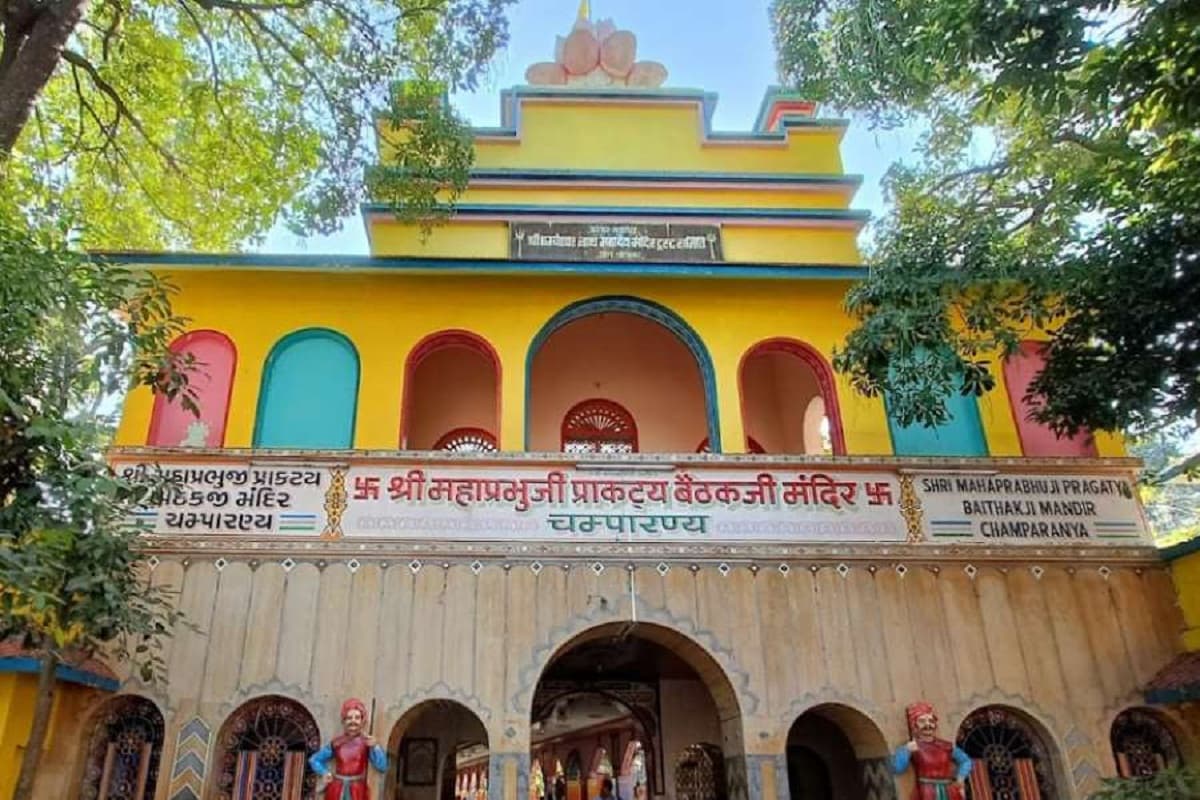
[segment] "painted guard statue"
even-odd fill
[[[912,796],[913,800],[965,800],[964,782],[971,771],[971,758],[953,743],[936,737],[938,719],[933,706],[926,702],[918,702],[907,707],[906,711],[910,741],[896,750],[892,765],[895,774],[901,774],[906,771],[911,763],[917,779],[917,786]]]
[[[364,733],[367,720],[367,711],[363,702],[357,699],[349,699],[343,703],[341,710],[343,734],[322,748],[309,759],[309,766],[320,776],[319,793],[321,800],[370,800],[370,792],[367,784],[368,764],[383,773],[387,768],[387,755],[369,733]]]

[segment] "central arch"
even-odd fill
[[[655,302],[631,296],[612,295],[580,300],[563,308],[547,321],[531,341],[526,360],[525,425],[525,449],[530,450],[533,426],[532,405],[532,378],[535,358],[542,347],[551,336],[569,324],[598,314],[621,313],[632,315],[655,323],[673,335],[691,354],[699,373],[704,398],[706,428],[712,452],[721,452],[721,445],[718,418],[715,374],[709,353],[696,331],[674,311]]]
[[[673,628],[651,623],[612,622],[585,629],[557,647],[545,660],[528,707],[531,723],[531,763],[539,763],[544,773],[545,795],[529,799],[595,800],[604,779],[612,779],[622,800],[675,794],[679,780],[698,782],[696,769],[680,773],[680,769],[701,761],[695,754],[704,754],[710,767],[700,785],[711,785],[711,794],[695,795],[691,800],[723,800],[743,797],[745,769],[742,714],[737,692],[722,666],[701,644]],[[565,769],[560,793],[554,791],[556,767],[575,758],[583,765],[584,773],[574,780]]]

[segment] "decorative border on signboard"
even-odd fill
[[[907,529],[907,541],[911,544],[921,543],[924,539],[923,528],[923,514],[920,500],[916,494],[913,476],[909,474],[901,474],[899,478],[900,490],[900,499],[899,508]]]
[[[288,558],[322,565],[345,560],[396,563],[421,562],[448,568],[451,564],[495,563],[526,566],[549,561],[588,565],[600,560],[616,566],[653,567],[657,564],[716,567],[722,564],[773,568],[781,562],[802,561],[801,565],[961,563],[966,564],[1002,563],[1023,565],[1051,563],[1162,566],[1157,550],[1149,545],[1140,547],[1106,546],[1059,547],[873,543],[794,544],[780,543],[651,543],[516,541],[385,540],[361,538],[329,540],[219,535],[185,537],[148,534],[144,536],[145,551],[151,554],[191,556],[203,559],[236,558]]]
[[[334,540],[342,538],[343,534],[341,526],[342,517],[348,506],[348,494],[345,486],[348,469],[342,466],[337,466],[331,469],[330,487],[325,494],[324,509],[327,515],[327,525],[321,535],[321,539]]]

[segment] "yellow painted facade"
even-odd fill
[[[1185,627],[1182,637],[1184,648],[1189,651],[1200,651],[1200,549],[1193,548],[1192,552],[1174,559],[1171,563],[1172,574],[1179,597],[1179,605],[1183,616]]]
[[[269,270],[162,267],[181,290],[175,306],[194,329],[214,329],[231,337],[239,355],[225,443],[230,447],[251,446],[264,364],[273,345],[292,331],[323,326],[347,335],[358,350],[362,368],[354,440],[355,449],[398,448],[405,359],[413,346],[429,334],[459,328],[478,334],[495,346],[502,368],[500,447],[520,451],[525,440],[526,358],[534,335],[556,312],[574,301],[611,295],[631,295],[666,306],[693,327],[709,350],[714,364],[721,435],[726,452],[744,451],[738,379],[739,361],[756,342],[784,336],[808,343],[828,361],[853,324],[840,307],[848,279],[726,280],[626,275],[534,275],[482,269],[480,274],[439,275],[436,261],[416,275],[378,271],[347,275],[344,268],[288,270],[285,263]],[[853,265],[861,263],[856,241],[861,219],[747,219],[722,217],[729,210],[845,212],[850,206],[855,182],[841,183],[840,125],[805,121],[801,126],[715,138],[705,127],[702,98],[686,92],[634,99],[587,94],[574,98],[529,90],[506,96],[508,115],[518,118],[510,138],[482,132],[475,146],[478,174],[460,203],[471,210],[428,232],[380,212],[365,212],[373,256],[502,260],[508,257],[508,219],[544,217],[565,208],[595,209],[595,219],[606,219],[603,209],[708,208],[721,223],[726,263],[710,265],[713,275],[744,265]],[[856,395],[843,377],[837,376],[848,454],[891,454],[892,447],[882,401]],[[980,416],[991,456],[1022,455],[1002,373],[995,391],[980,400]],[[127,399],[116,444],[130,446],[145,444],[153,403],[147,390],[137,390]],[[803,176],[816,184],[762,185],[730,176]],[[1097,448],[1101,456],[1123,455],[1119,441],[1100,435]],[[672,175],[670,188],[647,182],[647,175]]]
[[[522,450],[525,413],[525,364],[532,338],[554,313],[576,300],[630,292],[678,311],[702,337],[714,360],[722,436],[728,452],[739,452],[743,437],[737,372],[741,358],[757,341],[780,336],[800,338],[828,357],[853,324],[838,308],[848,284],[839,281],[769,282],[697,282],[661,279],[459,277],[321,274],[290,274],[286,279],[288,303],[262,305],[260,298],[279,291],[281,274],[271,271],[234,274],[217,271],[173,272],[170,279],[182,289],[176,307],[196,329],[211,328],[224,332],[237,344],[238,358],[226,438],[227,447],[250,447],[264,365],[271,348],[288,333],[308,327],[325,327],[342,332],[357,345],[362,367],[354,445],[358,449],[397,449],[405,360],[413,345],[434,332],[460,328],[479,334],[496,347],[502,367],[500,448]],[[892,448],[882,401],[854,394],[844,377],[837,377],[849,454],[891,454]],[[995,391],[979,401],[990,454],[998,457],[1022,454],[1001,374]],[[153,405],[148,389],[129,394],[115,444],[133,446],[145,444]],[[1122,455],[1120,443],[1108,437],[1097,437],[1101,455]],[[737,303],[726,301],[736,291]]]
[[[596,170],[600,169],[654,172],[797,173],[836,175],[843,173],[839,146],[846,126],[842,121],[787,130],[786,134],[752,139],[748,136],[728,139],[712,136],[706,125],[703,107],[704,96],[696,92],[679,91],[637,96],[615,94],[607,101],[603,93],[543,92],[520,88],[520,110],[506,115],[518,117],[509,135],[479,130],[476,145],[476,168]],[[381,131],[381,156],[385,163],[391,159],[388,131]]]
[[[731,264],[764,265],[795,263],[854,265],[861,261],[856,242],[856,228],[831,228],[827,227],[791,228],[727,224],[722,227],[726,260]],[[438,258],[502,259],[508,256],[508,224],[504,221],[468,221],[454,220],[426,233],[412,226],[401,225],[393,221],[377,222],[370,226],[372,250],[378,254],[389,256],[416,256]]]
[[[0,673],[0,798],[11,798],[15,786],[25,744],[28,738],[36,690],[37,676],[19,673]]]
[[[636,721],[659,763],[646,800],[807,800],[790,759],[806,746],[837,749],[838,799],[890,800],[909,795],[912,777],[893,778],[887,757],[908,735],[904,705],[925,698],[941,710],[945,737],[995,711],[1040,745],[1040,779],[1057,800],[1082,800],[1122,766],[1110,740],[1116,719],[1146,711],[1141,691],[1178,652],[1180,621],[1166,567],[1137,535],[1108,541],[941,539],[926,523],[942,489],[918,489],[923,477],[1066,481],[1127,489],[1132,468],[1116,439],[1099,437],[1097,459],[1025,460],[1003,369],[978,407],[989,458],[896,457],[884,401],[859,396],[841,375],[831,376],[845,438],[845,453],[793,450],[733,459],[747,450],[745,357],[764,341],[796,340],[827,364],[853,326],[841,301],[861,271],[856,239],[864,219],[851,211],[856,181],[842,176],[841,124],[773,112],[770,99],[754,131],[730,136],[708,130],[707,96],[692,92],[525,89],[505,94],[505,129],[478,131],[473,181],[453,218],[428,234],[376,208],[365,208],[371,258],[126,254],[126,261],[163,273],[180,289],[174,305],[193,331],[219,331],[237,349],[222,440],[184,449],[176,433],[148,448],[156,404],[145,389],[128,395],[111,457],[120,468],[158,464],[193,472],[186,481],[221,481],[219,510],[161,506],[147,538],[154,584],[179,589],[178,606],[197,627],[179,627],[166,645],[167,684],[121,688],[160,721],[159,779],[140,800],[226,800],[243,744],[230,734],[255,713],[285,706],[329,740],[346,696],[369,698],[394,766],[377,780],[376,800],[531,800],[533,763],[553,756],[558,707],[538,703],[560,683],[586,688],[616,651],[611,679],[636,683],[655,724]],[[722,447],[716,454],[602,451],[528,454],[532,346],[562,309],[596,298],[632,298],[664,313],[635,321],[667,332],[711,361],[712,404]],[[714,536],[549,536],[539,515],[555,502],[528,505],[387,494],[416,474],[434,486],[434,472],[477,486],[578,480],[572,487],[711,479],[715,487],[798,486],[808,473],[829,472],[861,500],[779,501],[743,529],[739,508],[707,508]],[[290,333],[324,328],[346,337],[358,357],[351,453],[303,446],[255,449],[270,356]],[[400,452],[412,358],[434,334],[472,333],[498,361],[496,453]],[[724,258],[702,263],[578,260],[559,264],[509,258],[511,222],[719,224]],[[97,709],[111,707],[92,689],[72,694],[54,729],[61,755],[39,778],[37,798],[77,798]],[[487,784],[448,797],[395,765],[410,734],[452,752],[468,729]],[[29,677],[0,674],[0,760],[19,744]],[[283,516],[321,519],[255,528],[167,517],[235,517],[277,490],[289,492]],[[1200,723],[1193,710],[1170,709],[1154,716],[1179,739],[1173,762],[1196,752]],[[707,795],[687,784],[699,751],[727,772]],[[619,769],[621,732],[586,730]],[[1186,596],[1183,611],[1191,645],[1200,633],[1200,597]],[[448,406],[470,381],[447,378],[430,404]],[[1175,564],[1178,585],[1200,583],[1200,557]],[[589,354],[597,358],[637,326],[627,321]],[[646,521],[639,500],[615,513]],[[1099,522],[1139,528],[1121,511]],[[621,306],[608,306],[579,319],[621,315]],[[566,800],[597,800],[577,784]],[[0,799],[12,768],[0,761]],[[673,512],[694,510],[672,493]],[[275,483],[304,473],[313,483]]]
[[[21,762],[32,722],[38,675],[21,672],[0,672],[0,798],[10,798],[15,788]],[[43,752],[44,763],[53,763],[57,760],[71,760],[81,743],[77,740],[79,726],[105,694],[99,690],[78,684],[60,681],[56,691]]]

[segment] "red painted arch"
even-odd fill
[[[225,333],[209,329],[199,329],[182,334],[171,343],[170,350],[175,353],[204,349],[206,352],[196,355],[198,370],[190,378],[197,393],[197,401],[200,411],[198,418],[184,409],[178,401],[169,401],[162,395],[156,395],[147,437],[147,446],[178,447],[186,436],[189,424],[198,421],[209,425],[209,434],[204,445],[216,448],[223,447],[229,409],[237,363],[236,345]]]
[[[770,353],[784,353],[797,357],[814,372],[825,406],[825,413],[829,423],[830,441],[834,455],[846,455],[846,448],[843,424],[833,371],[823,356],[813,347],[799,340],[783,337],[777,337],[758,342],[749,348],[740,359],[738,369],[739,401],[744,431],[747,422],[746,415],[744,372],[746,363],[755,356]]]
[[[411,412],[413,378],[418,367],[429,355],[441,350],[451,348],[464,348],[485,356],[493,366],[495,385],[495,422],[496,432],[494,438],[498,451],[501,446],[500,430],[502,426],[502,371],[501,360],[495,347],[484,337],[463,329],[448,329],[427,335],[412,348],[405,362],[399,445],[403,450],[407,445]]]

